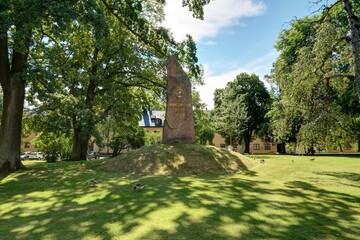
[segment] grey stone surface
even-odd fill
[[[165,121],[163,132],[163,143],[185,142],[190,143],[195,143],[194,117],[192,105],[191,83],[187,75],[174,57],[170,57],[167,61],[167,94],[168,92]]]

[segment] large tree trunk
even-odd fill
[[[72,117],[72,122],[74,131],[73,140],[73,146],[71,155],[70,160],[75,161],[80,160],[84,160],[87,158],[87,154],[90,137],[90,133],[95,124],[94,119],[90,119],[86,122],[86,126],[82,125],[77,127],[77,117],[75,113]],[[85,105],[87,109],[91,112],[93,111],[93,104],[95,97],[95,91],[97,84],[94,79],[90,78],[85,101]],[[95,75],[98,69],[97,62],[96,63],[100,49],[95,48],[93,54],[93,64],[91,67],[90,71],[92,75]],[[89,128],[83,131],[83,127]]]
[[[112,155],[110,156],[114,157],[118,156],[120,151],[119,145],[118,145],[114,147],[113,150]]]
[[[277,150],[279,154],[286,154],[286,143],[284,142],[282,142],[278,144]]]
[[[342,0],[344,5],[344,9],[346,13],[350,28],[350,36],[353,54],[355,67],[355,80],[359,101],[360,103],[360,28],[359,30],[360,22],[359,17],[358,17],[354,14],[353,9],[349,0]]]
[[[249,154],[250,152],[250,144],[252,136],[252,130],[246,130],[244,133],[244,137],[245,149],[244,153],[245,153]]]
[[[341,143],[340,142],[338,143],[339,145],[340,152],[343,152],[343,149]]]
[[[3,90],[4,95],[3,98],[3,109],[1,121],[0,134],[0,171],[15,171],[24,168],[22,164],[20,159],[21,137],[21,132],[22,120],[24,101],[25,89],[25,85],[23,81],[19,81],[13,77],[12,77],[6,81],[8,81],[10,86]]]
[[[14,49],[13,51],[11,69],[8,56],[8,47],[6,34],[0,34],[0,81],[3,93],[3,109],[1,118],[0,135],[0,171],[14,171],[22,169],[24,167],[20,159],[21,135],[21,131],[23,112],[25,93],[25,81],[22,74],[26,71],[27,54],[18,52]],[[27,37],[30,43],[30,33]]]
[[[75,130],[74,128],[73,144],[72,151],[70,159],[72,161],[84,160],[87,159],[87,155],[88,145],[89,138],[81,133],[81,130]]]
[[[77,126],[76,117],[75,113],[73,116],[73,132],[74,130],[73,137],[73,142],[71,155],[69,160],[72,161],[86,160],[87,158],[87,154],[89,142],[90,137],[89,134],[85,134],[80,127]]]

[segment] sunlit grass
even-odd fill
[[[7,175],[0,175],[0,239],[127,239],[357,239],[360,233],[360,156],[315,156],[315,161],[311,161],[309,156],[256,155],[247,157],[256,163],[262,159],[266,160],[263,164],[254,164],[251,173],[180,175],[157,176],[153,175],[126,175],[102,170],[93,160],[83,164],[76,162],[48,163],[35,161],[25,161],[28,170]],[[133,191],[133,185],[139,182],[146,186],[140,191]],[[89,182],[93,178],[101,183],[96,187],[90,187]]]

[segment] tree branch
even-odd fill
[[[151,47],[158,53],[163,57],[166,57],[166,53],[165,53],[154,44],[143,36],[135,31],[134,29],[127,24],[117,12],[115,8],[111,6],[110,5],[106,0],[100,0],[111,13],[114,17],[118,19],[120,23],[122,23],[126,28],[129,31],[135,36],[141,40],[144,43]]]
[[[59,44],[55,38],[45,32],[42,25],[41,24],[40,30],[43,36],[45,36],[52,40],[56,45],[60,45]],[[42,36],[41,38],[43,38]]]
[[[333,5],[327,6],[328,5],[323,5],[315,11],[310,14],[311,15],[312,15],[321,11],[325,12],[326,14],[322,15],[324,16],[317,21],[322,21],[325,17],[329,15],[329,13],[333,7],[334,8],[337,4],[341,3],[341,0],[337,0],[337,1],[332,4]],[[318,0],[320,1],[311,2],[312,4],[312,6],[317,5],[321,2],[323,2],[323,0]]]
[[[333,51],[338,45],[340,43],[343,41],[348,40],[350,40],[348,36],[344,36],[340,38],[331,46],[331,47],[324,55],[323,61],[322,61],[320,66],[319,67],[315,69],[313,73],[317,75],[316,73],[319,69],[322,73],[324,73],[323,68],[327,59],[330,57],[333,52]]]
[[[332,78],[341,77],[354,78],[354,75],[352,74],[332,74],[334,75],[327,76],[323,79],[327,80]]]
[[[141,79],[143,79],[151,83],[156,86],[161,88],[166,89],[166,86],[162,84],[160,84],[154,81],[149,78],[142,75],[141,74],[134,71],[116,71],[118,72],[113,72],[112,74],[107,76],[107,78],[109,78],[115,75],[120,74],[129,75],[127,74],[133,75]],[[125,83],[121,83],[125,86],[128,87],[133,86],[133,85]]]

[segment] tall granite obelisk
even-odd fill
[[[173,55],[167,61],[167,100],[166,113],[163,131],[163,137],[162,142],[165,143],[183,142],[190,143],[195,143],[194,115],[192,105],[191,83],[187,75]]]

